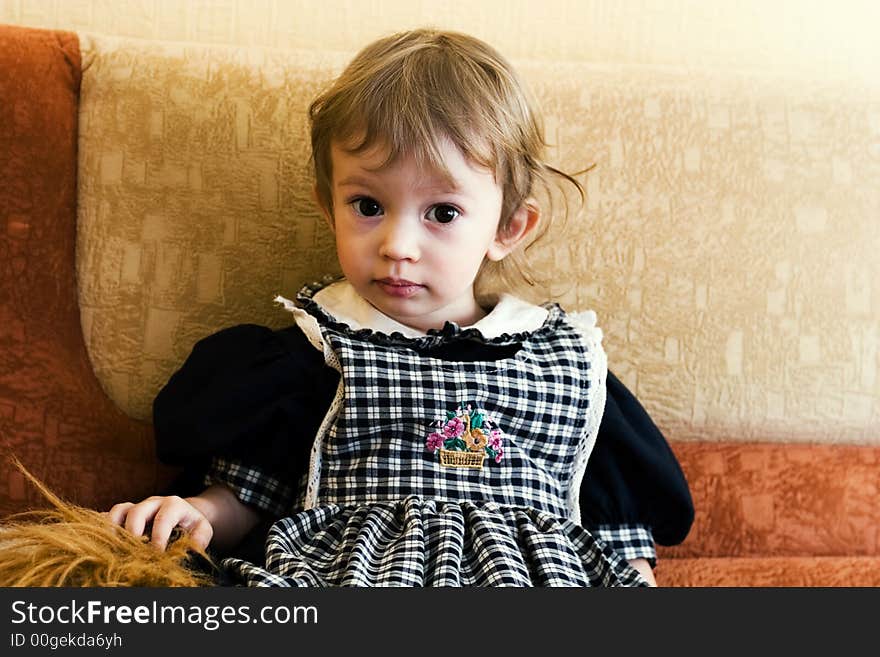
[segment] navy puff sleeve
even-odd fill
[[[594,449],[590,457],[580,493],[581,520],[584,527],[607,527],[624,524],[641,524],[650,526],[654,541],[662,545],[674,545],[682,542],[688,534],[694,518],[694,509],[688,485],[677,460],[664,437],[640,403],[613,373],[608,371],[606,404]]]
[[[297,327],[276,331],[255,325],[240,325],[221,331],[198,342],[184,364],[168,381],[154,401],[153,414],[157,454],[161,462],[184,467],[183,475],[171,486],[174,493],[191,496],[204,489],[205,477],[214,459],[252,464],[287,484],[283,497],[292,498],[296,484],[308,468],[309,453],[322,416],[316,409],[327,408],[338,384],[339,373],[325,366],[323,355],[312,347]]]

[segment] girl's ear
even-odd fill
[[[506,229],[499,229],[487,252],[487,259],[494,261],[500,261],[515,249],[536,227],[540,216],[540,212],[536,204],[532,200],[527,200],[515,210]]]
[[[317,184],[312,189],[312,196],[314,202],[319,209],[325,221],[328,225],[331,231],[335,233],[335,226],[332,215],[329,209],[321,202],[320,197],[317,191]]]

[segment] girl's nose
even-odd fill
[[[418,228],[415,222],[409,221],[404,217],[386,217],[384,222],[385,226],[380,246],[379,256],[393,260],[410,260],[415,261],[419,260],[420,250],[418,236]]]

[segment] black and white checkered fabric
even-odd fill
[[[340,362],[345,400],[326,433],[320,437],[320,474],[316,505],[276,523],[268,536],[266,568],[233,559],[223,563],[251,586],[599,586],[644,585],[644,581],[613,548],[572,521],[566,500],[575,478],[577,451],[594,427],[588,426],[592,356],[581,332],[566,321],[565,312],[553,305],[543,326],[530,334],[498,337],[490,342],[518,344],[514,355],[496,361],[458,362],[427,357],[418,352],[454,339],[482,339],[479,333],[449,324],[421,339],[350,330],[327,315],[305,295],[300,302],[319,319],[323,336]],[[491,418],[503,430],[503,455],[500,462],[487,458],[481,470],[441,466],[438,454],[426,448],[426,439],[436,421],[446,419],[446,413],[468,403]],[[253,475],[238,473],[237,479],[247,482]]]
[[[601,539],[616,552],[627,560],[642,558],[646,559],[652,567],[656,566],[657,553],[650,527],[640,524],[621,524],[619,525],[599,525],[590,529],[593,535]]]
[[[251,586],[500,586],[517,587],[540,586],[638,586],[645,582],[613,549],[574,523],[534,509],[502,506],[498,504],[425,500],[412,496],[399,501],[344,507],[334,504],[319,506],[279,521],[273,526],[268,537],[265,569],[241,560],[227,559],[223,565],[234,570]]]
[[[526,341],[512,358],[487,362],[452,362],[427,358],[413,350],[356,337],[339,330],[326,330],[325,335],[341,363],[345,385],[345,403],[325,439],[318,501],[345,505],[397,500],[413,495],[442,499],[494,501],[508,506],[536,508],[561,517],[569,515],[565,497],[571,481],[577,448],[586,435],[591,363],[579,331],[563,323],[561,310],[554,308],[543,328]],[[497,422],[504,433],[505,450],[500,464],[488,459],[481,470],[442,467],[438,455],[424,448],[433,423],[463,404],[470,404]]]

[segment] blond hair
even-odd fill
[[[149,543],[148,537],[137,537],[111,522],[105,514],[67,502],[56,495],[26,470],[18,460],[13,458],[13,462],[46,499],[51,507],[16,514],[0,521],[0,587],[198,587],[215,585],[208,571],[214,567],[210,557],[193,543],[184,532],[174,536],[166,551],[161,551]],[[199,559],[207,570],[195,567]]]
[[[405,155],[446,174],[440,143],[449,139],[468,160],[492,171],[504,194],[498,232],[502,235],[509,229],[514,212],[535,196],[537,185],[549,192],[551,181],[572,183],[583,203],[584,191],[578,180],[544,162],[546,145],[542,121],[535,102],[511,65],[493,47],[471,36],[455,32],[419,28],[379,39],[359,52],[332,85],[312,102],[310,109],[312,156],[318,201],[329,213],[333,212],[331,143],[335,143],[357,154],[377,145],[387,149],[386,165]],[[500,275],[510,285],[517,276],[531,284],[535,282],[521,251],[502,261]],[[531,245],[546,233],[553,212],[544,213]],[[552,194],[546,194],[546,202],[552,206]],[[567,201],[563,218],[568,214]]]

